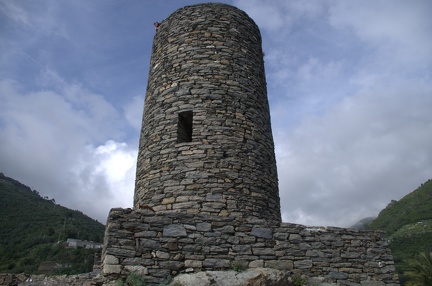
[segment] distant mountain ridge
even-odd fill
[[[361,230],[366,229],[369,224],[375,219],[377,218],[375,217],[368,217],[359,221],[353,225],[348,228],[351,228]]]
[[[64,243],[67,238],[77,238],[97,242],[102,242],[105,228],[102,224],[78,211],[69,209],[55,203],[54,199],[43,197],[36,191],[14,179],[8,177],[0,172],[0,272],[19,273],[17,272],[35,273],[66,274],[89,272],[93,264],[93,257],[94,251],[85,249],[73,249],[65,248]]]

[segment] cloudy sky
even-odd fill
[[[222,2],[234,5],[245,11],[256,21],[262,32],[270,104],[278,167],[283,221],[311,225],[348,226],[365,217],[374,216],[393,199],[398,200],[432,177],[432,31],[432,2],[428,0],[335,1],[331,0],[227,0]],[[136,0],[79,0],[69,1],[47,0],[0,0],[0,172],[16,179],[67,207],[79,210],[105,224],[110,207],[132,207],[137,149],[155,21],[161,21],[178,8],[203,1],[169,0],[146,1]]]

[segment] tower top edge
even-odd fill
[[[247,19],[253,23],[256,27],[258,27],[254,20],[244,11],[237,7],[229,4],[218,2],[204,2],[206,3],[201,3],[189,5],[183,7],[176,10],[163,20],[161,23],[162,24],[168,20],[168,21],[173,18],[176,18],[177,15],[186,14],[190,14],[187,12],[191,11],[206,10],[214,10],[216,11],[220,9],[230,10],[234,13],[236,13],[240,14],[243,19]]]

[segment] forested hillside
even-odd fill
[[[104,225],[78,211],[68,209],[55,203],[55,199],[41,196],[39,192],[19,182],[0,173],[0,272],[15,273],[19,272],[34,273],[79,273],[91,271],[94,250],[65,248],[65,239],[70,238],[76,238],[98,242],[103,241]]]
[[[414,259],[421,252],[428,253],[432,251],[432,180],[428,180],[417,189],[404,197],[398,201],[392,201],[385,209],[381,211],[378,217],[368,225],[368,228],[385,230],[388,235],[391,249],[395,260],[396,267],[400,275],[401,282],[405,282],[408,278],[405,273],[410,270],[409,264],[409,260]]]

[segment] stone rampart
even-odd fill
[[[365,231],[332,227],[314,227],[249,218],[221,217],[202,214],[170,213],[155,213],[150,210],[111,209],[107,224],[103,254],[102,274],[115,280],[131,272],[138,272],[151,285],[156,285],[175,275],[208,270],[227,270],[237,268],[257,268],[264,267],[300,273],[312,277],[323,277],[325,282],[347,285],[355,285],[365,281],[378,281],[391,285],[398,285],[398,278],[395,272],[394,263],[383,232]]]

